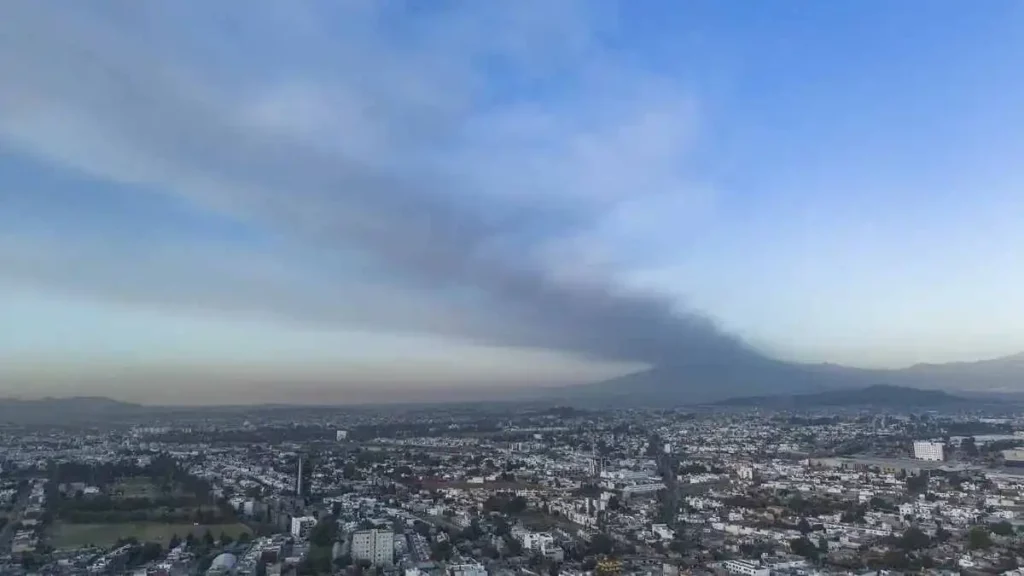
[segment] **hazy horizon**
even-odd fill
[[[920,5],[887,3],[541,2],[412,3],[383,1],[83,3],[13,0],[0,24],[0,397],[100,395],[149,404],[184,396],[198,403],[322,402],[496,394],[605,379],[691,357],[729,362],[765,356],[799,362],[886,368],[1002,357],[1024,351],[1022,180],[1024,78],[1016,71],[1024,53],[1024,4],[1004,0],[969,6],[949,0]]]

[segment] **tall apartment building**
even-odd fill
[[[308,455],[299,455],[294,488],[296,496],[307,499],[310,495],[312,483],[312,477],[314,465],[312,457]]]
[[[917,459],[931,461],[944,461],[944,446],[942,442],[920,441],[914,441],[914,457]]]
[[[310,516],[306,516],[304,517],[293,517],[291,520],[291,527],[290,531],[293,536],[300,539],[304,539],[308,538],[310,533],[317,523],[317,518]]]
[[[355,532],[352,537],[351,554],[354,561],[366,560],[377,566],[389,566],[393,564],[394,552],[394,535],[392,531],[378,530],[365,530]]]

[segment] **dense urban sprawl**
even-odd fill
[[[483,405],[466,407],[199,411],[148,420],[57,426],[9,426],[2,431],[0,574],[276,575],[283,574],[368,574],[422,576],[679,574],[794,575],[894,572],[1024,574],[1024,476],[1015,465],[1024,460],[1024,419],[1003,415],[926,412],[695,410],[638,411]]]

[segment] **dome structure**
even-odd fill
[[[224,574],[229,573],[234,570],[237,564],[237,558],[235,555],[228,553],[222,553],[213,560],[207,573],[220,574]]]

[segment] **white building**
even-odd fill
[[[1008,450],[1004,450],[1002,453],[1007,466],[1020,466],[1024,465],[1024,450],[1020,449],[1012,449]]]
[[[770,576],[770,569],[761,565],[760,563],[747,560],[728,560],[722,563],[722,568],[731,574],[743,576]]]
[[[549,547],[554,546],[554,537],[549,533],[538,533],[523,531],[517,534],[520,541],[525,549],[544,554]]]
[[[624,497],[630,497],[635,495],[655,493],[666,488],[665,484],[658,482],[656,483],[652,482],[650,483],[629,485],[622,488],[621,491]]]
[[[658,538],[662,540],[672,540],[675,535],[674,531],[669,528],[666,524],[653,524],[651,530],[653,535]]]
[[[487,571],[480,563],[469,563],[467,564],[461,564],[450,566],[449,569],[451,576],[487,576]]]
[[[217,576],[234,574],[238,562],[237,557],[229,553],[222,553],[213,560],[210,567],[207,571],[206,574],[210,576]]]
[[[365,530],[355,532],[352,537],[351,554],[354,561],[366,560],[377,566],[389,566],[393,564],[394,552],[394,535],[391,531],[379,530]]]
[[[342,442],[341,441],[347,440],[348,436],[348,431],[344,430],[337,430],[336,433],[336,441]]]
[[[291,533],[295,538],[304,539],[308,538],[310,532],[317,523],[316,517],[306,516],[304,517],[293,517],[291,521]]]
[[[944,446],[941,442],[921,441],[914,441],[914,457],[917,459],[931,461],[944,461]]]

